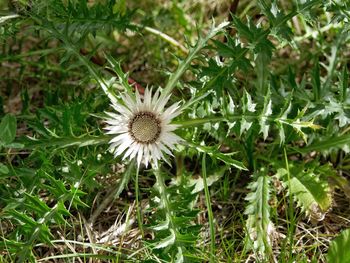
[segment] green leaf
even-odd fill
[[[327,256],[327,259],[329,263],[350,263],[350,229],[346,229],[348,230],[345,230],[333,240],[330,244]]]
[[[5,174],[5,175],[9,173],[9,170],[7,166],[1,163],[0,164],[0,174]]]
[[[10,210],[6,212],[6,216],[11,217],[9,218],[14,219],[18,221],[19,225],[24,226],[28,228],[33,228],[37,226],[37,222],[32,218],[23,213],[17,211],[12,209],[10,209]],[[7,210],[5,207],[5,211]]]
[[[24,148],[24,144],[20,143],[12,142],[14,143],[6,144],[5,147],[7,148],[20,149]]]
[[[320,113],[320,115],[324,118],[330,115],[334,114],[333,118],[339,120],[339,127],[343,127],[349,124],[350,124],[350,117],[348,113],[347,107],[348,105],[340,103],[338,100],[332,97],[325,98],[324,105],[325,103],[324,108]]]
[[[0,141],[4,143],[5,145],[11,143],[15,138],[16,134],[17,124],[16,117],[10,114],[7,114],[2,120],[0,124]]]
[[[317,59],[315,63],[315,65],[312,72],[312,79],[313,87],[314,97],[315,95],[314,100],[317,101],[320,99],[321,88],[320,75],[319,60]]]
[[[257,110],[255,109],[257,104],[255,102],[254,104],[250,94],[245,90],[244,92],[243,99],[243,112],[254,112]]]
[[[158,231],[165,230],[169,228],[170,221],[169,216],[167,216],[165,221],[163,221],[156,225],[149,227],[153,230]]]
[[[349,86],[348,84],[349,80],[349,76],[348,71],[346,65],[344,65],[340,81],[341,81],[340,90],[341,97],[343,102],[346,101],[347,97],[347,91]]]
[[[236,27],[237,30],[239,34],[243,37],[248,38],[246,39],[250,42],[254,42],[255,39],[254,34],[246,24],[241,21],[238,17],[234,16],[233,17],[233,22]]]
[[[103,135],[102,135],[98,137],[97,136],[93,136],[71,137],[73,136],[66,137],[62,137],[46,139],[37,139],[33,137],[28,137],[23,141],[25,145],[25,148],[29,149],[33,149],[39,147],[51,147],[64,148],[76,146],[79,147],[84,147],[92,145],[97,145],[105,143],[107,143],[110,137]]]
[[[222,168],[218,169],[211,175],[207,177],[207,182],[208,186],[210,186],[221,179],[224,174],[229,168],[229,166],[223,166]],[[204,189],[204,184],[202,176],[197,178],[191,178],[188,183],[188,186],[191,187],[193,186],[194,187],[191,193],[194,194],[200,192]]]
[[[271,59],[271,58],[268,53],[259,53],[256,57],[255,64],[255,68],[257,75],[257,86],[258,90],[261,94],[265,94],[266,92],[266,81],[269,75],[269,71],[268,64],[270,63]]]
[[[269,88],[266,95],[264,98],[264,106],[262,114],[259,116],[259,120],[260,130],[259,132],[263,134],[263,137],[265,141],[268,135],[270,125],[267,122],[267,117],[271,115],[272,113],[272,106],[271,93]]]
[[[326,179],[324,179],[312,169],[305,169],[302,165],[298,166],[291,164],[289,178],[287,170],[282,168],[278,169],[277,176],[282,182],[283,186],[288,189],[288,193],[292,194],[299,207],[309,215],[313,219],[320,221],[324,218],[325,214],[330,208],[332,203],[332,199],[331,190],[328,183]]]
[[[178,81],[187,69],[192,61],[196,56],[201,49],[204,48],[209,40],[210,39],[224,30],[229,24],[228,22],[224,22],[215,27],[214,24],[213,24],[207,35],[204,37],[200,36],[198,40],[196,45],[192,48],[191,48],[189,53],[187,57],[181,62],[179,63],[178,67],[175,72],[171,74],[162,94],[165,98],[168,94],[170,94],[172,90],[176,85]]]
[[[248,234],[249,240],[248,245],[263,255],[266,252],[271,252],[271,247],[272,241],[275,235],[276,231],[273,224],[270,219],[270,207],[269,203],[270,195],[270,184],[271,180],[267,173],[264,169],[262,169],[254,175],[254,181],[247,187],[252,191],[247,195],[246,199],[249,203],[245,211],[248,216],[246,223]]]
[[[299,136],[301,136],[306,143],[307,141],[307,134],[302,130],[303,128],[320,129],[321,127],[313,122],[313,120],[311,121],[307,121],[302,119],[304,116],[308,108],[307,104],[302,110],[298,110],[298,113],[296,117],[292,119],[288,119],[287,117],[290,112],[292,109],[292,104],[290,101],[287,109],[285,109],[283,113],[281,113],[280,118],[276,119],[276,122],[280,129],[281,144],[283,143],[284,139],[284,133],[282,128],[282,124],[291,126]]]
[[[174,244],[175,242],[175,233],[172,228],[171,230],[170,228],[170,235],[160,241],[155,244],[154,249],[158,249],[168,247]]]
[[[312,144],[303,148],[293,148],[293,152],[308,153],[314,151],[329,151],[333,149],[338,149],[346,145],[350,145],[350,134],[343,134],[345,135],[327,137],[313,142]]]
[[[254,122],[247,121],[246,118],[242,117],[242,119],[240,125],[240,135],[242,135],[244,131],[248,131],[251,127],[253,123]]]
[[[23,193],[26,197],[26,199],[24,203],[25,206],[32,211],[35,211],[38,215],[42,215],[42,216],[46,213],[50,211],[50,209],[45,202],[44,202],[37,196],[31,195],[27,193]]]
[[[175,263],[180,263],[184,262],[183,252],[181,247],[176,248],[178,249],[178,253],[176,255],[175,259]]]
[[[233,159],[229,156],[233,154],[226,154],[222,153],[216,149],[212,147],[195,145],[194,146],[198,151],[207,153],[209,156],[215,159],[218,159],[231,166],[233,166],[241,170],[248,170],[242,162]]]
[[[125,15],[126,11],[126,0],[118,0],[120,1],[116,1],[118,2],[114,4],[113,8],[113,12],[114,14],[119,13],[123,15]]]
[[[287,26],[287,21],[291,19],[297,13],[294,11],[285,15],[282,11],[278,9],[277,1],[270,1],[266,2],[265,0],[259,0],[258,3],[262,10],[266,15],[269,19],[269,21],[271,24],[271,34],[275,36],[281,41],[282,41],[281,37],[286,39],[289,40],[291,35],[292,35],[292,31],[288,25]],[[271,4],[268,2],[272,2]]]
[[[214,39],[213,41],[217,49],[217,51],[220,56],[227,57],[234,57],[236,54],[236,50],[233,50],[235,49],[231,47],[221,41],[216,40]]]

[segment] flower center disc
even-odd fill
[[[160,123],[159,121],[153,113],[145,112],[141,112],[134,116],[130,123],[129,124],[129,132],[132,137],[137,141],[141,143],[151,143],[155,142],[158,138],[160,134],[161,129],[160,128]]]

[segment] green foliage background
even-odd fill
[[[0,65],[0,231],[0,259],[4,262],[47,262],[52,259],[61,262],[245,262],[249,259],[258,262],[325,262],[329,243],[333,237],[349,226],[349,143],[350,108],[348,63],[350,5],[348,1],[311,0],[275,1],[153,1],[15,0],[0,3]],[[109,108],[109,97],[138,88],[141,92],[146,86],[163,88],[163,93],[172,93],[171,102],[181,101],[183,112],[174,122],[183,126],[176,132],[187,142],[178,147],[170,159],[171,165],[163,164],[159,170],[145,169],[137,170],[133,162],[122,161],[107,150],[110,137],[103,133],[105,113]],[[332,243],[328,258],[334,260],[337,248],[349,243],[346,231]],[[239,7],[230,10],[237,2]]]

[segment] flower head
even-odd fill
[[[172,155],[171,151],[182,139],[172,132],[179,126],[170,123],[172,119],[180,114],[179,105],[179,101],[165,110],[165,106],[169,99],[170,95],[166,97],[160,95],[160,90],[158,89],[152,98],[152,91],[146,88],[143,100],[136,88],[135,96],[131,96],[127,94],[120,94],[125,105],[122,105],[113,99],[111,106],[115,109],[117,113],[106,112],[109,117],[106,122],[108,124],[105,128],[108,134],[112,134],[116,136],[110,140],[110,148],[114,153],[115,157],[123,154],[123,159],[128,158],[132,159],[136,158],[139,167],[142,162],[147,166],[150,162],[157,166],[158,160],[162,159],[167,161],[164,154]]]

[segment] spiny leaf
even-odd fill
[[[280,128],[281,141],[281,145],[284,140],[284,130],[281,128],[283,124],[289,125],[290,126],[302,137],[305,142],[307,142],[307,134],[301,130],[303,128],[319,129],[322,127],[312,122],[314,121],[309,121],[301,120],[304,116],[308,108],[307,104],[302,110],[298,111],[298,113],[296,117],[292,119],[288,119],[287,117],[292,108],[292,105],[290,101],[289,105],[285,111],[280,115],[281,117],[276,119],[275,121],[276,121]],[[282,131],[283,133],[282,135],[281,133]]]
[[[207,154],[213,158],[218,159],[224,162],[229,165],[233,166],[241,170],[248,170],[244,165],[242,162],[235,160],[229,156],[233,154],[226,154],[222,153],[216,149],[212,147],[195,145],[198,151],[207,153]]]
[[[170,221],[169,216],[166,216],[166,220],[161,222],[158,224],[150,227],[152,230],[157,231],[165,230],[169,228],[169,225]]]
[[[247,228],[249,236],[249,240],[253,242],[252,244],[254,249],[263,254],[267,252],[270,253],[271,251],[272,240],[275,235],[275,230],[273,224],[270,219],[270,207],[269,202],[271,189],[270,188],[270,182],[271,180],[267,173],[264,169],[259,170],[261,171],[255,173],[253,177],[253,182],[249,184],[249,188],[252,192],[247,195],[246,200],[249,202],[245,212],[248,216],[246,223]]]
[[[345,146],[350,144],[350,134],[343,134],[345,135],[327,137],[316,140],[310,145],[307,146],[303,148],[293,148],[293,151],[303,153],[307,153],[313,151],[324,152],[328,152],[335,149],[339,149]]]
[[[271,115],[272,113],[272,106],[271,93],[269,88],[266,97],[265,95],[264,102],[264,107],[262,113],[261,113],[259,122],[260,128],[260,133],[262,133],[265,141],[267,137],[269,129],[269,124],[267,124],[267,117]]]
[[[271,41],[267,38],[269,34],[269,30],[265,30],[261,28],[259,24],[258,25],[254,25],[251,20],[248,20],[247,23],[243,23],[238,17],[234,16],[233,17],[233,22],[236,27],[238,32],[241,37],[245,38],[249,41],[249,45],[247,47],[252,50],[255,54],[264,54],[266,58],[270,58],[272,55],[272,51],[274,48],[274,46]]]
[[[335,114],[334,119],[337,119],[339,122],[339,127],[343,127],[346,125],[350,124],[350,117],[345,110],[345,105],[340,104],[336,99],[328,98],[328,104],[326,105],[324,110],[325,114],[326,115]]]
[[[194,187],[189,183],[190,176],[183,175],[181,180],[173,180],[168,187],[164,184],[164,178],[165,174],[161,174],[158,169],[155,173],[158,182],[154,185],[153,198],[151,198],[150,207],[151,216],[150,217],[150,229],[155,231],[155,238],[152,242],[151,247],[155,249],[154,253],[158,254],[161,258],[166,259],[170,261],[177,257],[180,263],[188,257],[186,255],[182,255],[182,251],[195,253],[193,246],[196,242],[200,228],[200,226],[194,224],[198,211],[193,208],[197,195],[192,193]]]
[[[244,92],[243,103],[243,112],[247,112],[247,111],[251,112],[255,112],[255,109],[257,104],[255,103],[253,103],[252,99],[250,94],[245,90]]]
[[[319,220],[323,220],[325,214],[329,209],[332,203],[331,189],[330,188],[327,181],[318,175],[314,173],[313,169],[306,169],[302,166],[293,166],[291,163],[289,178],[290,176],[290,182],[288,179],[288,172],[283,168],[278,169],[276,176],[281,180],[284,187],[288,189],[288,193],[292,195],[296,201],[303,211],[313,219]]]
[[[178,247],[178,253],[176,255],[175,259],[175,263],[180,263],[184,262],[184,258],[182,248],[180,247]]]
[[[194,48],[191,48],[189,53],[185,60],[181,62],[180,63],[176,71],[172,74],[171,75],[163,91],[163,96],[165,97],[170,93],[177,83],[177,82],[187,69],[189,66],[191,62],[202,48],[204,48],[208,41],[213,37],[219,33],[223,31],[223,29],[229,25],[229,23],[228,22],[224,22],[215,27],[213,22],[211,29],[208,34],[204,37],[200,36]]]
[[[284,15],[282,12],[278,7],[276,2],[271,0],[272,4],[268,3],[264,0],[259,0],[258,2],[262,10],[266,15],[269,19],[269,21],[271,24],[270,28],[272,34],[276,35],[278,37],[282,36],[284,38],[288,40],[289,40],[291,35],[292,35],[292,30],[288,26],[286,22],[292,18],[295,14],[294,12],[288,13],[290,14]]]
[[[350,263],[350,229],[346,229],[331,242],[329,248],[328,252],[327,257],[328,262],[337,263]]]
[[[170,230],[170,235],[160,241],[155,244],[154,248],[157,249],[168,247],[174,244],[175,242],[175,234],[173,230],[171,228]]]
[[[7,144],[11,143],[15,138],[16,134],[17,124],[16,117],[10,114],[6,114],[2,119],[0,125],[0,146],[1,144],[1,143],[6,145]]]
[[[47,139],[40,139],[40,140],[32,137],[28,137],[23,141],[25,144],[25,148],[30,149],[36,148],[39,147],[52,147],[63,148],[75,146],[81,147],[85,147],[91,145],[96,145],[100,144],[105,143],[110,139],[106,136],[102,135],[103,136],[95,137],[91,136],[77,137],[58,137]]]
[[[242,135],[244,131],[248,130],[247,131],[251,128],[251,127],[253,123],[254,122],[249,122],[246,120],[247,119],[243,117],[240,124],[240,135]]]
[[[195,186],[194,187],[191,193],[195,194],[196,193],[200,192],[204,189],[204,185],[203,178],[201,177],[197,178],[191,178],[188,185],[189,185],[189,187]],[[225,171],[230,167],[226,166],[225,166],[220,169],[217,170],[214,174],[207,177],[207,182],[208,186],[210,186],[214,183],[218,181],[223,175]]]
[[[292,94],[290,94],[287,100],[286,99],[283,107],[284,108],[282,108],[279,116],[281,117],[279,119],[278,117],[275,121],[279,129],[280,143],[281,146],[284,143],[285,139],[285,134],[282,120],[286,119],[292,108],[291,99],[292,101]]]
[[[9,209],[5,208],[6,214],[7,215],[16,220],[19,224],[29,228],[35,227],[37,224],[37,222],[30,217],[23,213],[17,211],[13,209]]]

